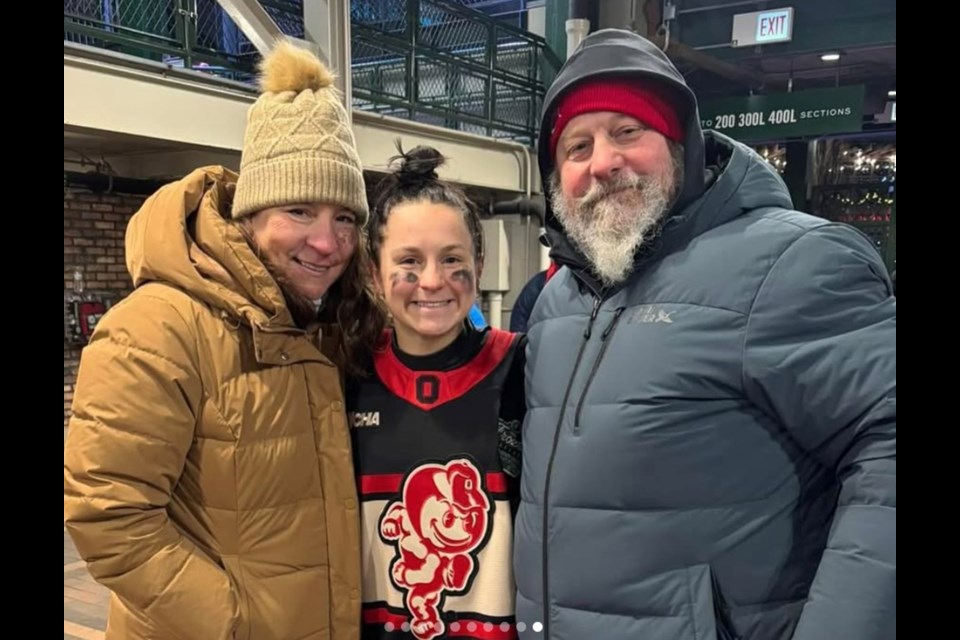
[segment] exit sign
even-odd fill
[[[773,43],[790,42],[792,38],[794,11],[792,7],[780,9],[734,15],[731,47],[741,47]]]

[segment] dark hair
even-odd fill
[[[378,193],[369,219],[368,236],[369,255],[375,264],[379,264],[379,253],[382,246],[384,229],[391,211],[397,206],[408,202],[423,201],[446,205],[461,213],[472,240],[474,257],[479,265],[483,259],[483,236],[478,209],[459,186],[439,179],[436,169],[447,160],[437,149],[426,146],[417,146],[408,152],[404,152],[398,139],[397,146],[399,155],[390,158],[390,165],[395,168],[378,184]]]
[[[370,373],[366,368],[369,356],[377,349],[388,322],[386,311],[374,290],[369,267],[370,261],[367,251],[368,243],[363,229],[358,229],[358,241],[357,248],[343,273],[328,292],[326,303],[320,313],[320,321],[335,322],[341,333],[340,343],[343,359],[342,366],[349,373],[356,375],[366,375]]]

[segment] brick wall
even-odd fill
[[[108,195],[72,190],[68,190],[64,196],[64,291],[72,290],[73,270],[78,266],[83,269],[85,285],[88,291],[105,292],[122,296],[130,293],[131,285],[124,261],[124,234],[128,220],[144,201],[144,196]],[[80,350],[64,342],[64,426],[67,426],[80,354]]]

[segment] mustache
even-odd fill
[[[586,208],[591,207],[608,197],[624,191],[631,190],[642,191],[651,186],[652,181],[649,177],[636,174],[631,172],[620,175],[616,179],[602,182],[598,181],[593,184],[587,193],[576,200],[577,208]]]

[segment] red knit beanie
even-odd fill
[[[684,135],[683,126],[676,110],[667,99],[665,89],[657,83],[633,79],[601,78],[595,80],[582,82],[562,96],[558,103],[550,138],[550,155],[554,157],[559,137],[570,120],[581,114],[602,111],[618,112],[636,119],[651,129],[660,133],[674,142],[682,142]]]

